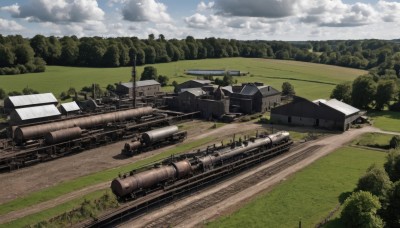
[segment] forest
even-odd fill
[[[60,37],[36,35],[32,38],[25,38],[20,35],[0,36],[0,75],[9,74],[19,74],[31,72],[45,72],[45,65],[79,66],[92,67],[119,67],[132,65],[132,59],[136,56],[138,65],[161,63],[183,60],[190,60],[212,58],[239,57],[283,59],[318,63],[342,66],[368,70],[373,74],[381,76],[400,77],[400,44],[395,40],[391,41],[381,40],[345,40],[285,42],[281,41],[242,41],[231,39],[210,38],[198,39],[188,35],[185,39],[166,39],[161,33],[157,38],[151,33],[146,40],[135,37],[118,37],[114,38],[65,36]]]

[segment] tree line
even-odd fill
[[[0,36],[0,74],[12,74],[44,71],[44,63],[48,65],[82,66],[91,67],[111,67],[130,66],[135,55],[138,65],[171,62],[171,61],[234,57],[265,58],[286,59],[343,66],[369,70],[379,75],[389,75],[400,76],[400,44],[394,41],[374,40],[359,40],[343,41],[339,40],[325,41],[286,42],[282,41],[241,41],[233,39],[222,39],[213,37],[202,39],[196,39],[190,35],[183,39],[166,39],[161,33],[157,38],[151,33],[146,40],[135,37],[118,37],[114,38],[65,36],[60,37],[37,35],[32,38],[24,38],[20,35]],[[33,69],[33,65],[40,67]],[[17,69],[13,71],[9,69]]]
[[[400,227],[400,143],[400,136],[394,136],[391,141],[391,146],[393,141],[397,141],[393,144],[398,148],[389,152],[383,168],[376,165],[369,167],[367,171],[359,180],[356,188],[352,195],[345,200],[343,209],[341,213],[341,219],[346,227]]]

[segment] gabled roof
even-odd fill
[[[71,102],[61,104],[62,108],[67,112],[79,111],[80,109],[80,108],[75,101]]]
[[[232,86],[225,86],[220,88],[223,89],[221,90],[228,91],[229,93],[233,93],[233,90]]]
[[[16,96],[12,96],[8,97],[8,98],[14,106],[14,107],[18,107],[25,106],[43,104],[54,103],[58,103],[57,99],[55,97],[52,93],[45,93],[41,94],[23,95]]]
[[[268,86],[258,86],[258,88],[263,96],[269,96],[277,94],[281,93],[280,92],[272,87],[267,85]]]
[[[141,81],[136,81],[136,87],[150,86],[153,85],[160,85],[160,83],[154,80],[145,80]],[[128,82],[126,83],[122,83],[120,84],[128,88],[133,88],[133,82]]]
[[[204,85],[209,84],[212,82],[209,80],[201,80],[195,79],[197,80],[191,80],[189,81],[193,81]]]
[[[240,92],[240,94],[245,95],[253,95],[258,92],[258,90],[257,86],[256,86],[253,84],[246,84],[242,89]]]
[[[186,89],[182,89],[181,92],[184,93],[182,92],[187,92],[192,94],[197,97],[198,96],[205,95],[206,93],[205,91],[200,88],[188,88]]]
[[[15,109],[16,114],[17,113],[21,120],[26,120],[43,118],[46,117],[57,116],[61,115],[61,114],[57,108],[53,105],[45,105],[43,106],[38,106],[25,108]]]
[[[328,106],[346,115],[347,116],[360,112],[360,110],[354,107],[343,102],[339,101],[335,99],[331,99],[331,100],[323,102],[320,102],[320,104]]]
[[[250,83],[252,84],[247,84],[243,86],[242,91],[241,89],[240,94],[245,95],[253,96],[255,94],[259,91],[263,96],[267,96],[274,95],[279,93],[279,91],[278,91],[272,87],[267,85],[263,86],[255,86],[257,85]]]

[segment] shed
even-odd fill
[[[327,129],[344,131],[348,129],[353,122],[361,115],[359,110],[343,102],[334,99],[327,101],[322,99],[311,101],[304,98],[295,96],[292,102],[272,109],[271,112],[271,120],[273,123],[303,126],[310,126],[326,128]]]
[[[15,124],[23,124],[37,122],[56,119],[60,117],[62,115],[61,114],[55,105],[45,105],[41,106],[37,106],[24,108],[15,109],[10,115],[10,123]]]
[[[4,107],[5,111],[9,113],[13,110],[19,108],[31,107],[35,106],[48,105],[52,104],[53,105],[57,105],[58,101],[52,93],[45,93],[41,94],[24,95],[14,96],[10,96],[4,100]]]
[[[66,114],[78,112],[81,110],[77,103],[74,101],[72,102],[70,102],[61,104],[60,108],[61,112],[61,113]]]
[[[154,80],[145,80],[141,81],[136,81],[136,95],[139,96],[153,96],[157,93],[160,92],[161,84],[158,82]],[[123,95],[127,95],[132,96],[133,82],[128,82],[126,83],[121,83],[117,85],[116,90],[118,94]]]

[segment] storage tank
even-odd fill
[[[82,134],[82,131],[80,127],[75,127],[73,128],[69,128],[56,131],[50,132],[45,135],[45,139],[46,143],[50,144],[54,144],[71,140],[78,138],[80,138]]]
[[[167,127],[161,128],[149,131],[146,132],[142,134],[142,138],[144,142],[148,145],[153,143],[159,141],[163,140],[171,136],[179,131],[178,127],[176,126],[169,126]]]

